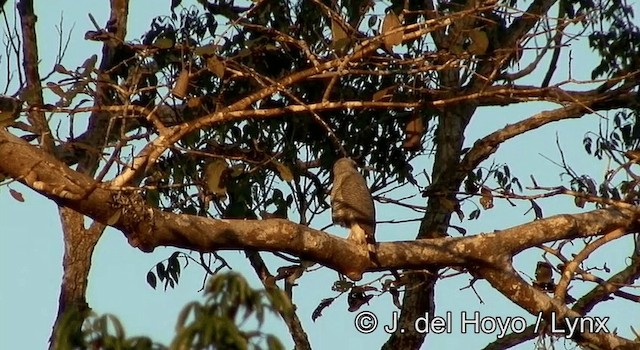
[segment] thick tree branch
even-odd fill
[[[488,135],[476,141],[473,146],[466,154],[461,162],[459,171],[465,174],[474,169],[483,161],[487,159],[490,155],[496,152],[502,143],[512,138],[550,123],[566,119],[580,118],[586,114],[599,110],[605,110],[628,107],[632,102],[633,96],[629,94],[617,95],[613,93],[596,97],[589,101],[581,100],[568,106],[553,110],[541,112],[531,117],[507,126]]]
[[[619,295],[622,293],[621,288],[632,285],[637,280],[640,278],[640,253],[636,251],[631,255],[629,265],[624,269],[611,277],[605,281],[600,281],[598,286],[578,300],[573,307],[573,309],[583,314],[590,312],[597,304],[605,300],[609,300],[612,294],[615,295]]]
[[[16,4],[20,15],[23,41],[23,67],[25,74],[27,84],[26,88],[29,93],[24,95],[29,96],[29,105],[34,106],[40,106],[44,105],[39,70],[39,60],[36,30],[35,28],[37,17],[34,12],[33,4],[33,0],[23,0]],[[39,135],[40,143],[44,150],[51,152],[54,146],[51,132],[44,113],[36,110],[33,110],[28,113],[28,119]]]
[[[110,35],[110,39],[105,41],[102,48],[102,56],[99,69],[94,100],[94,106],[107,106],[115,103],[112,91],[112,86],[117,85],[117,75],[112,70],[125,59],[122,48],[127,30],[129,0],[110,0],[110,16],[105,29]],[[89,124],[87,130],[91,130],[83,148],[83,153],[78,162],[78,169],[88,174],[94,174],[98,165],[102,151],[108,140],[111,133],[119,132],[112,114],[102,110],[98,110],[93,112],[89,118]]]
[[[312,349],[306,333],[303,328],[295,309],[290,312],[280,312],[280,314],[288,328],[295,345],[293,350],[310,350]],[[267,290],[270,291],[281,292],[281,290],[275,283],[274,276],[269,271],[264,261],[258,252],[250,251],[246,251],[247,256],[256,273]]]
[[[485,279],[497,290],[511,300],[532,314],[537,316],[541,316],[546,322],[554,322],[557,324],[564,324],[566,319],[572,319],[581,317],[581,314],[568,308],[562,301],[550,297],[543,292],[533,288],[521,278],[513,269],[509,261],[503,261],[491,267],[482,267],[472,272],[476,275]],[[632,341],[622,338],[610,333],[600,333],[578,332],[571,338],[577,343],[583,345],[595,346],[599,349],[616,349],[620,347],[632,349],[634,345]]]
[[[555,297],[562,301],[565,301],[569,284],[573,278],[576,271],[582,263],[590,254],[603,245],[622,236],[626,233],[624,229],[618,228],[606,234],[595,241],[590,243],[577,254],[576,254],[572,260],[564,264],[564,269],[561,278],[556,287],[555,292]]]
[[[572,309],[581,315],[586,315],[592,310],[594,306],[601,302],[612,299],[612,295],[618,295],[622,293],[619,289],[632,284],[640,277],[640,257],[636,251],[631,257],[631,261],[626,268],[606,280],[599,279],[594,281],[599,284],[595,288],[581,298],[573,305]],[[530,325],[524,331],[512,333],[487,345],[483,350],[493,350],[509,348],[516,345],[532,339],[536,337],[535,325]]]
[[[499,350],[508,349],[512,347],[525,342],[529,340],[533,339],[539,335],[535,331],[535,325],[530,325],[523,330],[518,332],[514,332],[507,335],[492,342],[483,348],[482,350]]]
[[[0,165],[0,172],[15,178],[58,203],[103,223],[107,223],[123,232],[128,238],[131,245],[145,251],[150,251],[159,246],[173,246],[204,252],[234,249],[248,249],[287,252],[303,259],[317,262],[357,279],[363,272],[405,268],[416,269],[437,266],[461,266],[474,261],[491,262],[496,251],[511,255],[529,247],[555,240],[601,235],[614,229],[621,228],[630,231],[636,228],[636,212],[629,210],[603,209],[582,214],[557,216],[537,221],[494,233],[458,238],[443,238],[379,244],[377,250],[379,265],[369,260],[368,254],[346,240],[317,230],[282,219],[258,220],[219,220],[195,216],[174,214],[147,206],[139,194],[130,192],[107,190],[93,184],[93,180],[87,176],[72,170],[56,159],[2,129],[0,133],[0,158],[7,160]],[[95,188],[90,194],[83,192]]]
[[[68,344],[70,339],[61,339],[62,335],[71,338],[80,333],[81,322],[77,323],[77,327],[63,331],[65,320],[72,316],[83,317],[88,307],[85,297],[93,250],[106,225],[95,221],[88,230],[84,226],[84,216],[80,213],[65,207],[63,201],[57,201],[64,235],[65,251],[63,262],[64,269],[57,316],[52,333],[50,349],[58,349],[63,344]],[[22,24],[24,57],[23,64],[27,80],[28,102],[30,107],[28,115],[29,121],[36,129],[40,139],[41,149],[50,153],[54,152],[53,138],[44,112],[38,108],[44,105],[40,76],[38,68],[39,60],[35,28],[36,18],[32,0],[22,0],[18,4]],[[21,175],[23,180],[35,188],[55,196],[62,196],[66,198],[76,198],[90,180],[83,183],[53,185],[37,171],[25,170]],[[128,0],[111,0],[111,13],[108,28],[121,42],[125,37],[128,7]],[[91,173],[97,168],[99,157],[97,153],[87,153],[87,157],[79,160],[79,169]],[[100,133],[105,129],[96,127],[92,117],[90,124],[90,137],[95,141],[91,146],[96,146],[104,137]],[[47,155],[39,160],[41,166],[66,168],[51,156]],[[99,82],[96,99],[98,105],[106,97],[105,85]],[[18,154],[14,154],[17,158],[2,158],[22,165],[37,158],[25,158]],[[108,55],[109,49],[104,49],[104,61],[113,60],[113,55]],[[62,182],[71,180],[76,174],[69,174]],[[100,117],[104,119],[109,118],[102,113]]]

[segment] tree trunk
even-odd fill
[[[427,210],[421,224],[417,238],[419,239],[443,237],[447,235],[447,230],[453,209],[458,204],[454,194],[458,191],[465,176],[457,172],[461,156],[465,129],[475,110],[475,106],[467,105],[448,109],[440,114],[435,143],[437,147],[432,174],[434,180],[428,191],[437,195],[430,195],[427,204]],[[435,291],[438,269],[430,269],[422,273],[410,272],[409,279],[403,301],[403,305],[398,322],[398,331],[391,335],[382,348],[386,350],[397,349],[419,349],[425,340],[426,334],[415,332],[413,328],[415,320],[428,314],[435,315]],[[444,79],[453,82],[454,79]]]
[[[83,320],[90,308],[87,303],[85,298],[87,287],[92,255],[96,244],[104,231],[105,226],[95,222],[86,230],[84,226],[84,215],[64,207],[60,207],[59,211],[63,230],[65,251],[63,258],[63,277],[60,294],[58,311],[52,334],[50,345],[50,350],[66,348],[61,344],[69,344],[79,332]]]
[[[75,337],[80,334],[83,321],[90,309],[86,300],[86,293],[93,251],[105,228],[103,224],[94,222],[88,229],[84,227],[85,216],[70,209],[60,206],[59,211],[63,233],[65,251],[63,259],[63,277],[60,294],[58,312],[50,340],[50,349],[61,349],[73,344]],[[116,64],[115,54],[118,44],[125,40],[128,16],[129,0],[111,0],[111,12],[106,30],[113,35],[114,39],[104,43],[99,75],[101,75],[96,91],[95,105],[103,105],[110,104],[109,84],[118,82],[101,73]],[[78,170],[90,176],[94,175],[99,164],[110,115],[95,111],[90,118],[90,127],[88,131],[92,137],[84,149],[90,150],[77,158]],[[32,0],[28,0],[28,7],[33,12]],[[37,64],[32,63],[31,65],[37,69]],[[32,36],[35,40],[35,31]],[[37,83],[41,84],[38,78]]]

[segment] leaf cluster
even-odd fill
[[[143,350],[180,349],[256,349],[280,350],[284,348],[278,338],[270,334],[263,333],[258,329],[263,325],[267,311],[277,314],[286,314],[292,312],[292,307],[286,296],[278,291],[254,290],[243,277],[235,273],[215,274],[210,280],[206,290],[204,303],[194,302],[187,304],[179,315],[176,326],[176,337],[168,348],[145,337],[127,337],[124,327],[113,314],[97,315],[91,312],[82,312],[72,308],[64,316],[56,336],[61,347],[65,349]],[[257,330],[250,329],[255,326],[246,322],[254,318],[257,322]]]
[[[250,317],[255,317],[260,328],[263,324],[266,312],[281,313],[292,312],[292,307],[286,296],[278,291],[255,290],[251,288],[243,277],[235,273],[228,273],[214,275],[210,280],[206,290],[206,300],[204,304],[193,302],[187,305],[179,315],[177,325],[178,334],[172,345],[173,348],[190,348],[201,349],[210,346],[220,349],[261,349],[260,342],[265,341],[268,350],[283,349],[282,345],[275,336],[257,331],[245,331],[240,328]]]

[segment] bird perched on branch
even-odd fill
[[[341,158],[334,163],[333,170],[333,186],[331,193],[332,221],[337,224],[350,229],[348,239],[367,248],[370,253],[374,252],[375,246],[375,229],[376,225],[375,214],[375,209],[372,197],[364,178],[358,170],[355,162],[349,158]]]
[[[533,282],[533,286],[543,291],[549,292],[553,292],[556,286],[554,282],[553,275],[553,269],[551,265],[547,262],[539,261],[537,265],[535,272],[535,281]]]

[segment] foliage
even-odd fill
[[[275,313],[292,313],[292,307],[289,301],[281,291],[258,291],[251,289],[245,279],[236,273],[219,274],[212,277],[207,288],[207,297],[204,305],[196,302],[187,305],[179,316],[177,324],[178,334],[172,345],[176,348],[205,348],[210,345],[222,349],[259,349],[258,342],[264,340],[270,350],[283,349],[282,344],[274,336],[256,331],[247,332],[241,331],[237,325],[242,324],[250,317],[255,317],[259,327],[263,324],[266,310]],[[188,321],[190,316],[194,317],[193,321]]]
[[[243,277],[234,273],[222,273],[211,277],[206,291],[205,289],[205,303],[193,302],[186,305],[179,316],[176,326],[177,334],[169,349],[263,349],[276,350],[285,349],[275,336],[263,333],[258,330],[243,330],[251,327],[245,322],[254,319],[258,322],[257,327],[260,328],[264,322],[265,312],[292,312],[291,305],[287,299],[277,291],[255,290],[251,288]],[[108,314],[100,316],[90,312],[86,318],[77,313],[70,312],[65,317],[60,332],[57,336],[61,341],[59,345],[61,349],[148,350],[168,349],[161,344],[155,343],[148,337],[127,337],[123,326],[115,316]],[[74,323],[82,323],[81,334],[72,335],[77,328]]]

